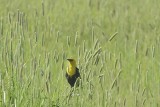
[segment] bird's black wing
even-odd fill
[[[76,76],[75,74],[76,78],[81,77],[79,71],[79,70],[76,66]]]

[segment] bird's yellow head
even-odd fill
[[[69,62],[69,66],[67,68],[67,72],[69,76],[71,76],[75,74],[76,72],[76,61],[73,59],[67,59]]]
[[[70,66],[76,67],[76,61],[73,59],[67,59],[69,62]]]

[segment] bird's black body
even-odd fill
[[[76,67],[76,72],[73,76],[69,76],[66,71],[66,76],[67,80],[71,87],[73,87],[78,77],[80,77],[79,69]]]

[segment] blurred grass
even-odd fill
[[[123,0],[112,1],[98,0],[67,0],[56,0],[40,1],[30,0],[27,2],[23,0],[19,1],[15,0],[1,0],[0,3],[0,83],[1,106],[31,106],[35,107],[40,106],[76,106],[87,107],[94,106],[98,107],[107,106],[131,106],[142,107],[159,106],[160,77],[159,68],[159,44],[160,46],[159,27],[160,23],[159,18],[160,11],[158,11],[159,7],[159,1],[155,0],[138,1],[138,0],[131,1]],[[82,86],[74,90],[70,97],[70,88],[65,79],[65,75],[67,63],[66,58],[71,57],[76,58],[82,78]]]

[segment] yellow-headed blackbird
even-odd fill
[[[69,62],[69,66],[67,67],[66,78],[71,87],[73,87],[78,78],[80,78],[80,75],[79,70],[76,66],[76,61],[73,59],[67,59]]]

